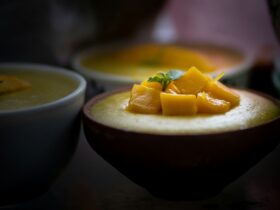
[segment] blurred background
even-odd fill
[[[1,61],[25,61],[54,63],[66,66],[71,56],[74,52],[87,45],[117,40],[138,39],[149,41],[169,42],[174,41],[202,41],[233,45],[239,48],[244,48],[260,54],[264,51],[280,50],[272,26],[272,20],[269,9],[269,4],[273,13],[277,8],[277,1],[251,0],[243,0],[230,1],[216,0],[209,2],[205,0],[144,0],[140,1],[118,0],[108,0],[104,1],[96,0],[43,0],[39,1],[33,0],[2,0],[0,4],[0,20],[1,32],[0,36],[1,56]]]
[[[280,79],[279,43],[276,36],[280,34],[280,4],[278,0],[236,0],[232,1],[218,0],[138,0],[132,1],[126,0],[0,0],[0,62],[25,62],[44,63],[71,68],[71,61],[76,53],[83,49],[113,42],[130,41],[170,43],[175,42],[208,42],[220,45],[231,46],[246,52],[254,57],[253,64],[250,68],[250,78],[248,88],[258,90],[279,98],[280,86]],[[274,153],[267,158],[256,168],[232,186],[226,189],[224,194],[220,197],[203,203],[197,203],[161,201],[150,196],[143,190],[126,179],[91,150],[82,135],[76,155],[64,174],[50,192],[44,197],[32,204],[33,209],[175,209],[276,209],[280,209],[279,198],[280,194],[279,179],[280,174],[279,161],[279,153]],[[31,206],[27,206],[19,209],[27,209]]]
[[[260,90],[262,87],[257,86],[260,78],[268,84],[262,86],[267,93],[277,95],[272,86],[271,76],[275,58],[280,48],[273,27],[277,30],[278,10],[278,0],[240,0],[230,1],[216,0],[212,1],[200,0],[143,0],[139,1],[119,0],[43,0],[39,1],[33,0],[1,0],[0,5],[0,61],[4,62],[17,61],[45,63],[69,67],[73,56],[83,48],[118,41],[128,41],[161,42],[165,43],[174,42],[203,42],[235,47],[244,50],[254,56],[254,61],[252,79],[257,81],[251,83],[250,87]]]

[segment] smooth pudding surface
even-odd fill
[[[0,95],[0,111],[12,110],[26,108],[47,103],[48,103],[61,98],[69,94],[75,90],[78,86],[78,82],[66,76],[50,72],[35,71],[31,70],[21,71],[16,71],[0,70],[0,74],[5,75],[11,75],[28,82],[31,86],[23,90],[13,92]]]
[[[136,114],[125,110],[126,105],[127,106],[130,95],[130,91],[114,94],[104,99],[95,104],[91,109],[91,114],[94,120],[102,124],[115,128],[128,131],[133,131],[142,133],[163,134],[206,134],[245,129],[251,127],[262,124],[275,118],[280,115],[280,108],[270,100],[255,94],[246,91],[236,90],[241,98],[240,105],[233,108],[224,114],[206,115],[200,114],[193,116],[172,116],[141,114]]]
[[[141,45],[136,47],[126,48],[118,51],[96,54],[89,54],[81,60],[81,66],[85,67],[87,70],[99,73],[119,76],[137,81],[141,81],[158,72],[166,72],[171,69],[179,69],[186,70],[193,65],[197,67],[204,72],[214,72],[221,69],[237,66],[244,62],[244,57],[240,53],[230,49],[212,46],[203,45],[184,47],[179,47],[175,45]]]
[[[244,62],[244,56],[240,53],[232,49],[228,48],[224,48],[207,45],[199,45],[195,46],[189,48],[198,53],[202,56],[210,60],[217,69],[220,69],[227,68],[239,65],[243,62]]]

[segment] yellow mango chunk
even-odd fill
[[[179,94],[180,94],[180,91],[179,90],[174,83],[174,81],[171,81],[167,86],[165,90],[166,93]]]
[[[160,91],[153,88],[151,88],[141,85],[135,84],[132,89],[131,91],[131,95],[127,109],[129,111],[137,113],[150,114],[155,114],[160,112],[161,108],[160,95]]]
[[[7,75],[0,75],[0,95],[2,94],[9,93],[25,89],[26,88],[31,86],[29,82],[16,78],[18,77]]]
[[[218,81],[212,81],[208,83],[204,90],[207,92],[208,92],[216,98],[227,101],[231,103],[231,106],[235,106],[239,104],[240,100],[240,96],[232,90]]]
[[[197,101],[198,113],[205,113],[214,114],[223,113],[227,112],[230,108],[230,102],[223,100],[218,99],[211,97],[208,93],[202,92],[197,95]]]
[[[206,86],[209,81],[209,77],[200,72],[197,68],[193,67],[191,67],[186,73],[177,80],[174,80],[174,83],[181,93],[186,94],[192,94],[196,95],[197,93],[201,92],[204,87]]]
[[[161,91],[160,97],[162,108],[162,113],[165,115],[192,115],[196,114],[197,110],[196,101],[196,96],[194,95],[177,94],[173,94],[162,92]]]
[[[153,88],[160,91],[162,90],[162,86],[161,83],[157,82],[150,82],[146,80],[147,81],[144,81],[140,84],[142,85],[149,88]]]

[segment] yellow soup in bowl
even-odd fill
[[[45,71],[38,71],[30,70],[26,69],[23,71],[19,69],[10,70],[6,70],[3,67],[0,71],[0,76],[3,75],[16,78],[29,84],[25,89],[19,90],[2,94],[0,94],[0,111],[20,109],[26,108],[43,104],[51,102],[64,97],[74,91],[78,86],[77,81],[58,73],[49,72]],[[4,82],[0,84],[0,87],[5,85]]]
[[[141,81],[149,76],[158,72],[166,72],[171,69],[179,69],[186,70],[192,66],[195,66],[205,73],[212,74],[223,71],[225,72],[225,78],[234,74],[241,70],[247,69],[251,65],[251,61],[243,52],[230,48],[207,44],[195,44],[191,45],[177,44],[141,44],[143,45],[120,46],[114,46],[114,45],[102,48],[98,48],[84,51],[76,56],[74,60],[74,68],[95,81],[106,89],[113,89],[105,87],[113,83],[112,87],[117,87]]]

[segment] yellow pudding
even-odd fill
[[[101,73],[107,75],[112,75],[136,81],[141,81],[149,76],[159,72],[166,72],[171,69],[179,69],[186,70],[192,66],[197,66],[201,71],[210,73],[218,70],[240,65],[244,60],[243,55],[235,51],[226,48],[204,45],[195,45],[186,47],[173,45],[147,44],[145,45],[138,45],[120,49],[113,51],[101,52],[97,54],[87,54],[87,56],[82,57],[80,65],[90,72]]]
[[[240,130],[263,124],[275,118],[280,115],[280,109],[275,103],[264,97],[244,90],[235,90],[240,96],[240,104],[223,114],[212,115],[204,114],[200,114],[188,116],[173,116],[154,114],[139,114],[124,110],[128,103],[130,96],[130,91],[126,91],[111,95],[101,100],[92,107],[91,108],[91,114],[94,120],[102,124],[118,129],[129,131],[142,133],[161,134],[206,134]]]
[[[195,52],[199,54],[206,59],[207,59],[218,69],[223,69],[232,67],[240,65],[245,60],[244,55],[236,50],[235,50],[231,48],[221,47],[209,44],[192,44],[194,45],[189,45],[188,48]]]
[[[23,70],[9,70],[1,69],[0,74],[19,79],[19,80],[26,81],[30,86],[21,90],[10,92],[4,94],[0,94],[0,111],[4,111],[20,109],[27,108],[51,102],[61,98],[69,94],[78,87],[78,83],[72,79],[68,77],[62,75],[58,73],[49,72],[45,71]]]
[[[280,109],[275,103],[264,97],[244,90],[238,90],[229,88],[218,81],[222,76],[222,74],[214,78],[202,73],[196,67],[192,67],[186,71],[174,70],[164,73],[158,73],[139,84],[134,84],[130,92],[124,92],[111,95],[95,104],[91,110],[92,117],[98,122],[105,125],[119,129],[143,133],[172,134],[196,134],[213,133],[238,130],[253,127],[259,125],[275,118],[280,114]]]

